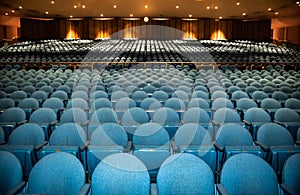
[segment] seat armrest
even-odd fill
[[[17,122],[16,125],[19,126],[23,124],[27,123],[27,120],[22,120],[24,121]]]
[[[57,123],[59,122],[56,120],[48,124],[51,126],[55,126],[56,122]]]
[[[26,182],[24,181],[20,181],[22,182],[17,183],[14,187],[4,194],[7,194],[12,195],[21,193],[25,186],[26,186]]]
[[[37,145],[33,148],[35,148],[35,150],[40,150],[43,146],[48,144],[48,141],[43,141],[41,144]]]
[[[212,124],[215,125],[219,126],[221,124],[215,121],[216,120],[211,120]]]
[[[244,123],[249,126],[251,125],[251,122],[247,121],[248,120],[243,120]]]
[[[270,147],[258,141],[255,141],[254,143],[259,146],[265,151],[269,151],[270,149]]]
[[[177,144],[173,141],[171,141],[170,144],[171,149],[173,153],[178,153],[180,151],[180,147],[175,145]]]
[[[87,125],[91,122],[88,120],[86,121],[83,123],[82,122],[82,126],[89,126]]]
[[[283,183],[281,184],[280,185],[280,186],[282,190],[284,193],[285,194],[290,195],[297,194],[297,193],[293,191],[290,187],[291,186],[286,185],[288,184]]]
[[[90,143],[89,141],[86,141],[83,145],[79,147],[79,150],[82,151],[86,149]]]
[[[300,145],[300,141],[297,140],[296,143],[296,145]]]
[[[5,145],[7,143],[4,141],[0,141],[0,145]]]
[[[277,120],[274,120],[273,122],[283,126],[284,124],[281,122]]]
[[[126,146],[124,152],[128,153],[132,148],[132,141],[128,141]]]
[[[220,195],[230,195],[228,191],[226,189],[224,185],[220,184],[216,184],[217,190]]]
[[[224,151],[225,147],[220,145],[219,144],[215,142],[214,144],[217,149],[217,150],[222,151]]]
[[[86,184],[88,183],[84,184],[78,193],[78,195],[87,195],[89,193],[91,184]]]

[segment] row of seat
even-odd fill
[[[146,40],[142,39],[132,40],[117,40],[113,39],[109,40],[89,40],[79,39],[77,40],[51,40],[29,41],[14,44],[10,46],[3,47],[0,51],[2,62],[25,62],[29,63],[52,62],[80,62],[84,61],[89,62],[93,61],[100,62],[142,62],[146,61],[161,62],[215,62],[256,62],[279,63],[299,63],[299,51],[268,43],[263,43],[239,41],[193,40]]]
[[[98,164],[93,174],[91,183],[86,183],[86,179],[83,168],[79,161],[73,156],[67,153],[62,152],[49,155],[37,163],[30,174],[28,182],[22,181],[22,171],[17,158],[11,153],[0,151],[0,169],[2,173],[0,184],[2,193],[14,194],[20,192],[31,194],[121,194],[149,194],[153,195],[160,194],[244,194],[297,194],[300,190],[297,182],[300,176],[299,173],[300,154],[296,154],[288,158],[285,163],[282,172],[282,183],[279,188],[277,178],[275,173],[269,165],[258,157],[251,154],[239,154],[232,157],[227,161],[222,169],[220,183],[215,184],[213,174],[209,167],[205,162],[191,154],[176,154],[169,157],[164,161],[158,173],[156,184],[151,184],[149,175],[146,166],[137,158],[132,155],[123,153],[109,155]]]

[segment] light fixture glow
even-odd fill
[[[52,1],[51,0],[51,4],[54,4],[56,2]]]
[[[24,7],[20,6],[19,5],[19,9],[22,9]]]
[[[7,16],[8,14],[6,11],[5,15]]]
[[[190,19],[192,16],[192,14],[189,14]]]
[[[70,18],[73,18],[72,14],[71,16],[70,14]]]
[[[220,16],[219,19],[222,19],[222,16]]]
[[[218,6],[213,7],[216,9],[218,9]]]
[[[298,2],[297,0],[296,4],[300,4],[299,0]]]
[[[236,5],[239,6],[240,4],[240,2],[237,2]]]
[[[48,15],[50,13],[47,11],[45,11],[45,14]]]
[[[146,10],[148,7],[148,5],[143,6],[145,7]]]
[[[275,15],[278,15],[279,13],[280,12],[275,12]]]
[[[105,15],[101,14],[99,15],[102,17]]]
[[[85,8],[87,7],[84,5],[82,5],[83,10]]]
[[[130,14],[130,17],[133,17],[133,14]]]
[[[175,8],[178,9],[179,9],[179,6],[177,4]]]
[[[149,18],[148,17],[144,17],[144,21],[146,24],[149,20]]]
[[[113,8],[117,8],[117,5],[113,5]]]
[[[13,13],[15,13],[15,10],[10,11]]]
[[[77,7],[77,5],[72,6],[76,9]]]
[[[269,8],[268,7],[268,11],[271,11],[273,9]]]
[[[244,16],[246,16],[246,13],[241,14]]]
[[[207,6],[206,9],[209,10],[210,8],[210,6]]]

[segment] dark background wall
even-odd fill
[[[182,31],[183,33],[182,38],[209,39],[221,38],[230,40],[233,39],[237,39],[261,41],[271,41],[271,21],[269,20],[250,21],[232,20],[219,20],[202,18],[194,20],[183,20],[180,18],[174,18],[167,20],[151,20],[146,23],[142,20],[127,20],[120,18],[115,18],[104,20],[97,20],[90,18],[79,20],[58,19],[52,20],[38,20],[21,18],[21,39],[26,40],[56,38],[60,39],[65,38],[109,38],[118,31],[118,38],[143,38],[145,32],[141,32],[141,30],[134,29],[134,27],[140,27],[144,25],[158,25],[175,29],[172,31],[154,32],[147,28],[145,28],[148,37],[157,38],[170,38],[178,36],[178,32]]]

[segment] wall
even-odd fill
[[[273,39],[278,42],[287,42],[295,44],[300,45],[300,16],[296,17],[289,17],[277,18],[272,20],[271,27],[273,31]]]
[[[11,40],[20,36],[20,18],[16,17],[4,16],[0,16],[0,42],[4,39]]]
[[[269,41],[271,36],[271,20],[252,21],[230,20],[218,20],[202,18],[194,20],[184,20],[180,18],[172,18],[168,20],[151,20],[146,24],[142,19],[136,20],[127,20],[120,18],[115,18],[103,20],[87,18],[80,20],[75,20],[59,19],[44,21],[46,20],[21,19],[21,31],[22,39],[27,40],[35,39],[58,38],[109,38],[113,35],[117,35],[113,38],[144,38],[145,36],[156,39],[159,38],[173,38],[175,37],[195,39],[241,39],[261,41]],[[169,28],[171,30],[166,31],[164,30],[160,31],[158,26]],[[156,25],[156,29],[150,28],[151,25]]]

